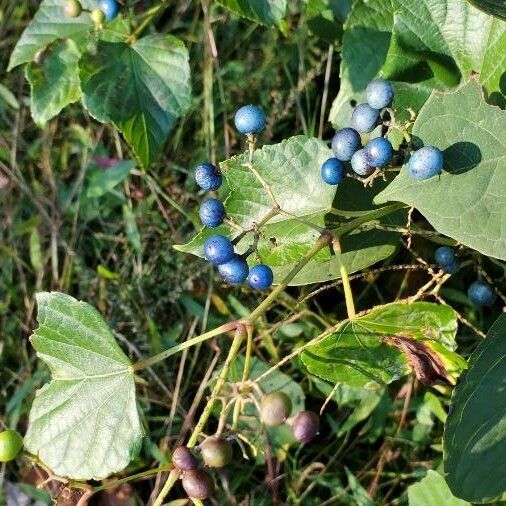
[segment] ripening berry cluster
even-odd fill
[[[270,267],[261,263],[255,265],[250,269],[246,260],[246,255],[237,254],[234,249],[234,244],[226,237],[220,234],[216,234],[207,238],[204,245],[204,256],[211,263],[217,266],[220,274],[226,282],[236,285],[241,284],[247,280],[252,288],[261,290],[269,288],[273,281],[273,273]],[[265,115],[260,107],[252,105],[247,105],[242,107],[236,112],[235,119],[236,128],[242,133],[248,135],[253,135],[261,131],[265,125]],[[226,213],[223,203],[215,198],[209,198],[202,203],[199,213],[202,224],[206,227],[211,228],[217,227],[223,223]],[[197,166],[195,173],[195,179],[199,187],[206,191],[215,191],[219,189],[222,183],[222,175],[218,168],[211,163],[207,162]]]
[[[209,473],[201,467],[199,460],[189,447],[181,446],[174,450],[172,457],[172,463],[181,473],[181,483],[189,498],[204,500],[212,496],[214,489],[213,481]],[[233,449],[230,438],[215,435],[208,437],[199,445],[200,455],[205,467],[219,469],[224,467],[231,463],[233,458]],[[263,396],[260,403],[260,418],[263,424],[268,427],[278,426],[286,422],[292,410],[292,406],[290,398],[282,392],[271,392]],[[303,443],[308,443],[314,439],[318,433],[319,427],[319,416],[311,411],[301,411],[291,422],[292,431],[296,440]]]
[[[476,280],[468,287],[468,296],[471,301],[478,306],[489,306],[493,305],[496,299],[496,294],[493,288],[486,282],[482,280]],[[446,246],[440,246],[435,253],[435,260],[439,267],[445,272],[449,274],[452,274],[458,271],[460,267],[455,257],[455,252],[453,248]]]
[[[66,0],[64,7],[64,12],[67,17],[74,18],[80,16],[82,12],[90,12],[90,16],[95,26],[102,27],[105,21],[112,21],[119,14],[119,3],[115,0],[100,0],[98,7],[88,11],[83,8],[79,0]]]
[[[394,96],[394,91],[390,82],[382,79],[377,79],[370,82],[366,89],[367,102],[356,106],[351,116],[351,126],[337,131],[332,139],[332,149],[335,157],[327,159],[321,167],[321,176],[324,182],[330,185],[337,185],[343,180],[346,174],[344,162],[350,162],[352,170],[360,176],[368,176],[378,169],[384,168],[391,163],[394,152],[391,142],[385,137],[380,136],[370,139],[363,148],[361,134],[371,133],[381,122],[382,110],[391,106]],[[427,179],[441,172],[443,165],[443,154],[439,149],[433,146],[425,146],[412,154],[407,165],[408,172],[414,178],[420,180]]]

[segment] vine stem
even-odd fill
[[[152,504],[152,506],[161,506],[163,503],[165,498],[171,489],[180,477],[180,472],[177,468],[173,468],[169,474],[168,478],[159,494]]]
[[[157,5],[153,7],[144,13],[145,18],[137,27],[128,38],[127,41],[129,43],[134,43],[144,30],[160,12],[167,7],[172,0],[163,0]]]
[[[206,423],[212,411],[215,402],[227,378],[231,365],[237,354],[244,338],[247,334],[246,325],[242,324],[238,324],[236,330],[235,336],[225,361],[224,365],[214,386],[210,397],[188,441],[187,446],[189,448],[194,447],[198,440],[198,438]]]
[[[356,314],[352,290],[348,273],[347,269],[342,260],[341,247],[339,239],[335,238],[332,243],[334,251],[339,258],[340,264],[340,273],[345,296],[345,300],[348,318],[353,319]]]

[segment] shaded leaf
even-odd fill
[[[391,184],[376,197],[375,202],[400,201],[417,208],[437,230],[483,253],[497,258],[506,259],[506,181],[504,177],[504,154],[506,150],[506,139],[497,134],[506,130],[506,114],[497,108],[486,104],[483,99],[479,85],[473,81],[455,92],[442,95],[434,92],[420,112],[413,128],[413,135],[417,137],[426,145],[435,145],[444,151],[444,169],[441,176],[418,182],[410,177],[405,166]]]
[[[447,481],[453,493],[457,496],[474,503],[489,502],[501,496],[506,490],[506,398],[504,394],[506,385],[506,315],[502,314],[490,329],[484,341],[480,343],[469,359],[469,370],[463,375],[453,393],[450,412],[447,419],[443,441],[444,447],[444,464]]]
[[[287,4],[287,0],[218,0],[219,3],[236,14],[238,15],[268,26],[272,26],[276,25],[282,20],[285,15]]]
[[[418,482],[408,487],[408,492],[409,506],[465,506],[471,504],[463,500],[454,497],[445,481],[444,477],[435,471],[429,470],[424,478]]]
[[[506,21],[506,4],[504,0],[467,0],[471,3],[476,7],[486,13],[499,18]]]
[[[107,324],[96,309],[67,295],[56,292],[37,294],[39,328],[31,335],[31,341],[39,357],[49,366],[52,376],[51,382],[38,391],[30,412],[29,424],[25,439],[25,445],[28,451],[37,455],[56,475],[80,480],[101,479],[126,467],[139,451],[143,434],[137,410],[133,371],[130,361],[117,344]]]

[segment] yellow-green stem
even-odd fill
[[[168,478],[159,494],[153,502],[152,506],[161,506],[164,502],[165,498],[171,489],[180,477],[180,471],[175,467],[169,474]]]
[[[339,256],[340,266],[340,273],[345,296],[345,300],[347,311],[347,315],[349,319],[352,319],[356,314],[354,302],[353,295],[347,270],[342,257],[340,244],[339,239],[335,238],[333,242],[333,247],[335,254]]]

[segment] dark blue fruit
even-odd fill
[[[444,161],[442,152],[437,148],[433,146],[425,146],[413,153],[408,161],[407,168],[410,175],[417,180],[424,180],[441,173]]]
[[[322,164],[321,169],[321,174],[322,180],[326,183],[330,185],[337,185],[344,179],[345,175],[345,171],[344,164],[338,159],[333,157],[328,159]]]
[[[374,129],[378,122],[379,114],[379,110],[373,108],[368,104],[364,103],[356,106],[352,114],[351,121],[352,127],[358,131],[358,132],[365,133],[371,132]]]
[[[234,249],[230,240],[222,235],[212,235],[204,242],[204,254],[206,259],[214,265],[220,265],[230,261],[234,256]]]
[[[265,127],[266,119],[264,112],[259,106],[251,105],[246,105],[238,109],[235,115],[235,125],[238,131],[244,134],[252,134],[260,132]]]
[[[244,282],[248,276],[249,270],[248,264],[245,259],[238,255],[234,255],[232,259],[218,266],[218,271],[225,281],[231,284],[240,284]]]
[[[248,281],[250,286],[255,289],[260,289],[260,290],[269,288],[272,284],[273,280],[273,273],[270,267],[264,264],[257,264],[251,268],[248,277]]]
[[[441,266],[448,265],[455,261],[455,254],[453,248],[446,246],[442,246],[437,248],[435,254],[435,259],[437,264]]]
[[[222,182],[222,177],[221,173],[218,168],[208,162],[198,165],[195,170],[195,179],[199,187],[207,191],[212,190],[212,191],[216,190],[221,186]]]
[[[393,155],[393,149],[392,145],[388,139],[382,137],[378,137],[373,139],[365,146],[364,150],[368,160],[371,166],[376,167],[383,167],[387,165],[391,160]]]
[[[336,158],[342,161],[350,161],[353,155],[361,146],[361,139],[359,133],[352,128],[343,128],[335,133],[332,139],[332,149]]]
[[[391,105],[394,95],[394,91],[392,86],[390,82],[386,80],[382,79],[377,79],[370,82],[367,87],[366,90],[367,101],[369,105],[375,109],[382,109]]]
[[[370,174],[374,171],[374,167],[370,165],[368,158],[364,149],[361,149],[355,152],[351,160],[351,165],[354,172],[361,176],[366,176]]]
[[[482,280],[477,280],[470,285],[468,291],[468,295],[470,300],[475,304],[479,306],[489,306],[494,303],[496,298],[496,294],[493,288],[489,284]]]
[[[117,16],[119,11],[119,7],[118,3],[114,0],[101,0],[99,4],[99,8],[104,12],[106,20],[109,21],[113,20]]]
[[[217,199],[211,199],[206,200],[202,203],[199,212],[200,218],[203,225],[212,228],[219,226],[223,221],[225,214],[225,209],[223,203]]]

